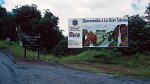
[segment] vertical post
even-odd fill
[[[24,56],[26,59],[26,46],[25,44],[25,49]]]
[[[39,37],[38,39],[38,43],[37,41],[38,46],[37,44],[38,52],[38,60],[39,58],[39,46],[40,48]]]
[[[91,57],[90,59],[91,52],[90,54],[90,49],[88,49],[89,55],[89,61],[88,59],[89,63],[90,64],[91,64],[90,61]]]
[[[38,47],[38,60],[39,58],[39,45]]]

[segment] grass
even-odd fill
[[[65,65],[72,68],[77,69],[93,72],[100,73],[102,72],[103,73],[119,75],[127,76],[132,77],[146,77],[150,78],[150,52],[146,52],[145,54],[138,53],[132,56],[125,56],[121,53],[117,51],[113,50],[103,49],[100,50],[102,51],[92,50],[88,50],[81,53],[77,55],[72,55],[64,57],[62,56],[61,58],[50,54],[40,54],[40,60],[45,61],[51,63],[57,63]],[[6,50],[13,54],[13,57],[14,55],[16,61],[20,61],[20,59],[24,59],[24,48],[16,43],[17,42],[10,42],[1,40],[0,43],[0,49],[2,50]],[[38,60],[37,57],[37,52],[34,52],[30,50],[27,50],[27,58],[33,60]]]
[[[102,72],[105,73],[110,74],[121,75],[131,77],[136,77],[141,78],[145,77],[150,78],[150,53],[144,54],[138,53],[132,56],[123,56],[122,53],[119,52],[109,51],[105,49],[101,51],[91,50],[86,51],[75,56],[73,56],[63,57],[61,60],[62,63],[68,66],[76,69],[80,69],[88,71],[90,71],[98,73]]]
[[[9,52],[13,54],[14,57],[17,61],[21,59],[25,59],[24,56],[24,48],[15,42],[11,41],[10,42],[2,40],[0,42],[0,49],[3,50],[9,51]],[[46,55],[40,54],[40,59],[44,61],[50,61],[48,62],[53,63],[57,61],[58,61],[59,58],[58,58],[54,56],[49,54],[50,55]],[[27,50],[26,53],[28,59],[37,60],[38,60],[37,56],[38,56],[37,52],[31,51],[32,50]]]

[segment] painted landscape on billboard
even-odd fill
[[[91,25],[87,27],[86,27],[82,30],[83,34],[82,32],[83,38],[83,46],[88,47],[86,46],[93,47],[124,47],[128,46],[127,28],[127,25],[125,24],[120,24],[116,25],[98,25],[94,26],[96,25]]]

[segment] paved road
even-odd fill
[[[50,66],[42,65],[24,64],[15,64],[4,54],[0,52],[0,84],[150,84],[150,79],[132,79],[124,77],[117,77],[101,74],[102,75],[98,75],[91,73],[80,71],[72,70],[64,68],[60,66]]]

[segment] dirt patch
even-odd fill
[[[66,66],[71,67],[77,69],[84,70],[92,72],[101,73],[114,74],[121,75],[125,75],[138,74],[135,72],[136,68],[130,68],[119,65],[115,65],[105,64],[65,64]]]
[[[133,73],[133,69],[125,67],[118,65],[111,65],[105,64],[102,64],[98,65],[92,65],[90,66],[94,66],[92,67],[100,70],[104,72],[113,73],[117,72],[120,73]]]
[[[26,60],[20,60],[15,62],[18,64],[22,64],[26,63],[31,64],[50,64],[48,62],[40,60],[34,60],[24,59]]]
[[[100,64],[84,63],[66,63],[68,64],[62,63],[51,63],[47,61],[40,60],[24,59],[17,59],[16,63],[19,64],[29,64],[44,65],[55,66],[59,66],[63,68],[67,68],[71,69],[80,70],[86,71],[99,74],[100,73],[102,73],[120,76],[120,75],[123,76],[131,77],[142,78],[149,77],[150,75],[146,73],[141,72],[142,69],[143,71],[143,68],[137,67],[129,67],[120,65],[108,64]]]

